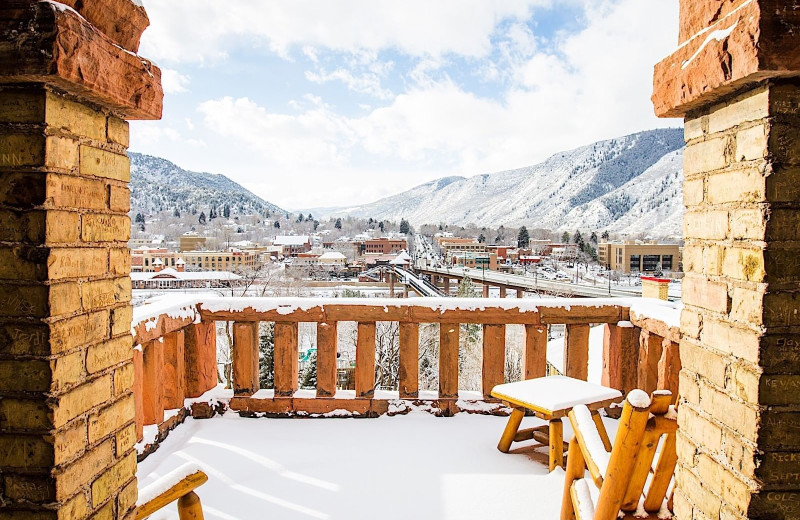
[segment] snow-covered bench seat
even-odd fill
[[[562,420],[575,405],[586,405],[605,442],[610,450],[610,444],[601,419],[597,411],[621,400],[623,396],[621,391],[565,376],[551,376],[498,385],[493,388],[491,395],[504,401],[513,409],[498,446],[501,452],[508,453],[512,443],[532,439],[549,446],[549,466],[551,471],[557,466],[563,467],[564,457],[563,425]],[[518,430],[527,409],[549,424],[534,428]]]

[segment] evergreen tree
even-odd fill
[[[569,233],[565,231],[562,235],[562,243],[564,243],[566,244],[570,242],[570,235]]]
[[[316,220],[314,220],[313,223],[313,227],[314,231],[316,231],[320,223]]]
[[[601,234],[602,239],[607,240],[609,239],[610,235],[608,231],[606,229],[604,232],[603,230],[602,236]]]
[[[408,235],[410,231],[410,227],[408,221],[403,218],[400,223],[399,229],[400,233]]]
[[[486,239],[485,235],[482,233],[481,233],[478,238],[478,242],[481,243],[485,243]]]
[[[341,218],[337,218],[334,225],[335,229],[341,230],[342,228],[342,223]]]
[[[274,388],[274,323],[270,322],[260,328],[262,332],[259,339],[259,388]]]
[[[579,230],[576,230],[576,232],[573,238],[575,244],[577,244],[582,248],[584,244],[584,240]]]
[[[212,220],[216,218],[217,218],[217,214],[216,209],[212,206],[209,213],[208,218],[208,220]]]
[[[383,233],[385,229],[384,223],[385,222],[381,221],[378,226],[381,232]]]
[[[229,218],[230,216],[230,208],[229,204],[226,203],[223,207],[223,217],[225,218]]]
[[[280,229],[280,222],[277,220],[275,220],[273,226],[274,228],[279,229]]]
[[[196,207],[193,206],[191,209],[190,213],[193,215],[195,215],[197,214],[197,210]]]
[[[314,219],[311,213],[310,212],[306,218],[306,221],[313,221]]]
[[[204,212],[201,212],[198,218],[199,223],[202,224],[206,224],[206,216]]]
[[[145,218],[143,214],[141,213],[137,213],[135,217],[135,223],[143,223],[145,222]]]
[[[178,218],[182,215],[181,214],[178,208],[176,207],[173,212],[173,216]]]
[[[526,227],[522,226],[519,231],[517,239],[517,244],[519,248],[527,248],[530,243],[530,238],[529,233]]]
[[[308,363],[303,372],[300,383],[301,388],[315,388],[317,383],[317,357],[316,352],[310,354],[310,357]]]
[[[302,223],[304,221],[304,217],[302,213],[300,213],[297,218],[296,222],[298,223]]]

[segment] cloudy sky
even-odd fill
[[[677,0],[144,0],[151,21],[139,52],[163,68],[166,95],[163,121],[133,123],[131,150],[164,157],[187,169],[225,174],[267,200],[290,210],[366,203],[447,174],[469,176],[535,164],[558,151],[650,128],[679,125],[680,121],[655,119],[650,102],[653,65],[672,51],[677,41]]]

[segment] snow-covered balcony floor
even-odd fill
[[[245,419],[229,411],[223,416],[205,420],[190,419],[171,433],[158,450],[140,464],[138,476],[140,488],[187,462],[199,463],[209,476],[209,482],[198,489],[207,519],[233,520],[268,519],[293,520],[321,519],[344,520],[379,519],[461,520],[494,518],[517,519],[558,518],[564,474],[559,470],[548,474],[546,448],[521,447],[505,455],[495,448],[508,418],[464,413],[442,419],[418,410],[407,415],[372,419]],[[175,504],[151,518],[178,519]],[[523,427],[541,424],[536,418],[525,418]],[[572,434],[566,424],[565,438]]]

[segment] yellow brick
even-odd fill
[[[704,199],[705,181],[703,178],[695,178],[697,179],[685,180],[683,184],[683,198],[685,206],[696,206],[702,204]]]
[[[773,293],[768,293],[763,297],[764,323],[767,327],[784,326],[792,327],[800,325],[800,312],[798,312],[800,305],[798,301],[798,295],[790,292],[777,292]]]
[[[708,126],[708,116],[703,116],[691,119],[687,118],[684,123],[684,140],[688,142],[703,136],[704,132],[703,128]]]
[[[116,442],[116,452],[118,455],[127,453],[129,451],[133,448],[136,442],[136,423],[132,423],[117,432],[115,436]]]
[[[757,325],[763,323],[763,315],[765,308],[763,300],[764,294],[763,290],[750,290],[743,288],[734,288],[732,296],[731,317],[734,321],[738,321]]]
[[[729,225],[729,216],[727,211],[716,210],[712,211],[687,211],[684,216],[684,236],[688,239],[696,238],[703,239],[725,239],[728,237]]]
[[[715,453],[719,451],[722,447],[722,429],[718,426],[706,418],[698,414],[696,410],[690,406],[686,406],[685,409],[679,409],[679,417],[678,417],[680,432],[685,436],[692,439],[697,445],[710,452]]]
[[[62,466],[72,461],[86,450],[87,446],[87,423],[85,419],[79,419],[71,424],[69,428],[57,430],[53,437],[55,456],[55,465]]]
[[[50,387],[51,375],[49,362],[44,360],[0,360],[0,391],[19,391],[42,392],[48,391]]]
[[[44,165],[45,153],[45,138],[42,134],[32,135],[4,133],[0,135],[0,167],[9,168],[9,167],[40,166]]]
[[[680,358],[682,367],[695,373],[707,379],[719,387],[724,388],[726,380],[726,369],[728,364],[727,360],[717,353],[710,350],[694,344],[686,339],[680,342]]]
[[[117,397],[131,390],[134,382],[134,368],[133,363],[129,363],[118,368],[113,372],[114,396]]]
[[[100,344],[89,347],[86,359],[86,366],[89,373],[92,374],[106,369],[110,367],[132,359],[132,337],[129,335],[113,339]]]
[[[752,329],[741,328],[729,323],[707,318],[704,321],[702,336],[703,343],[712,347],[722,352],[727,353],[751,363],[758,363],[760,351],[760,334]]]
[[[59,508],[58,513],[58,520],[82,520],[88,515],[89,509],[88,501],[86,495],[82,493],[80,493],[68,501],[66,504]]]
[[[117,144],[119,144],[127,148],[129,147],[129,125],[127,121],[117,118],[113,116],[109,116],[108,121],[108,140]]]
[[[33,400],[17,399],[6,397],[0,400],[0,430],[7,432],[11,432],[19,430],[45,430],[51,428],[51,422],[49,418],[49,410],[46,404],[43,400]]]
[[[739,170],[727,171],[708,176],[708,201],[712,204],[718,204],[736,202],[757,202],[764,201],[766,196],[766,179],[757,168],[748,168]]]
[[[109,313],[104,311],[81,315],[68,319],[55,322],[51,325],[50,338],[51,347],[54,354],[70,350],[79,346],[91,344],[106,338],[108,334],[108,321]]]
[[[116,336],[122,334],[130,333],[132,318],[132,306],[128,305],[116,308],[111,311],[111,335]]]
[[[46,317],[48,313],[47,307],[48,301],[48,294],[47,287],[43,285],[16,285],[0,283],[0,316],[9,316],[30,318],[35,317]],[[26,333],[22,324],[18,324],[13,330],[11,340],[28,339],[37,343],[30,347],[42,347],[47,338],[31,337]],[[29,355],[43,352],[44,348],[32,348],[24,352]]]
[[[123,212],[127,213],[130,209],[130,189],[116,186],[110,186],[109,203],[109,208],[113,211]]]
[[[764,281],[765,274],[764,265],[764,254],[762,249],[749,249],[733,247],[729,247],[724,252],[724,259],[722,269],[722,274],[733,279],[760,283]]]
[[[135,408],[133,395],[130,395],[117,401],[111,405],[98,411],[97,413],[90,416],[88,426],[89,443],[91,444],[115,432],[134,420]]]
[[[675,518],[686,519],[690,519],[694,520],[693,513],[693,508],[691,503],[687,497],[683,493],[680,488],[676,488],[673,497],[673,511]]]
[[[43,123],[45,115],[45,95],[42,90],[24,89],[10,89],[2,91],[2,95],[0,95],[0,122],[5,123]]]
[[[745,402],[756,404],[770,404],[765,398],[759,396],[760,381],[762,376],[755,366],[740,362],[732,366],[730,372],[731,376],[727,382],[728,383],[726,391],[734,395]]]
[[[711,245],[704,249],[703,254],[703,259],[704,273],[711,276],[717,276],[722,274],[722,267],[724,251],[723,246]]]
[[[22,469],[31,470],[39,468],[49,468],[53,463],[54,457],[53,450],[53,446],[46,441],[44,437],[35,435],[2,435],[0,438],[0,458],[3,462],[3,466],[4,470],[11,469]]]
[[[114,516],[114,502],[109,502],[102,507],[91,516],[89,520],[116,520]]]
[[[82,278],[106,274],[108,265],[107,250],[100,248],[55,248],[50,250],[50,255],[47,262],[48,264],[50,279],[54,280],[72,278]]]
[[[682,255],[682,260],[685,273],[703,273],[703,252],[704,248],[702,246],[692,245],[687,245],[683,248]]]
[[[109,263],[110,273],[128,276],[131,270],[131,266],[130,249],[126,248],[111,248],[109,251]]]
[[[57,316],[77,312],[81,310],[80,293],[78,285],[73,282],[54,284],[49,287],[49,303],[51,316]]]
[[[100,180],[63,175],[48,174],[46,180],[46,202],[50,207],[83,209],[104,210],[107,206],[107,194],[106,185]]]
[[[129,301],[131,291],[129,278],[120,278],[109,280],[102,280],[91,282],[85,282],[81,284],[81,297],[83,308],[89,310],[110,306]]]
[[[128,182],[130,181],[130,164],[127,156],[83,145],[80,148],[80,170],[82,175],[87,175],[111,179]]]
[[[85,351],[80,350],[70,354],[61,356],[50,361],[52,369],[53,388],[52,392],[59,392],[70,386],[74,385],[83,381],[86,377],[85,362]]]
[[[709,133],[715,133],[727,130],[748,122],[760,120],[769,117],[769,90],[766,88],[761,88],[757,90],[748,92],[726,104],[715,107],[709,115],[708,128]]]
[[[48,211],[46,215],[46,240],[48,244],[61,243],[74,243],[78,242],[80,235],[80,216],[77,212],[57,211]]]
[[[765,158],[768,154],[767,139],[767,133],[765,125],[759,125],[748,129],[739,131],[736,136],[736,153],[735,157],[737,161],[748,161]]]
[[[733,473],[717,462],[713,460],[706,455],[701,454],[698,460],[697,470],[704,483],[707,484],[710,490],[721,497],[723,502],[727,505],[733,507],[742,513],[746,513],[749,504],[750,492],[749,486],[735,476]]]
[[[731,211],[730,217],[730,224],[731,238],[736,239],[762,240],[766,237],[767,221],[764,212],[758,208],[751,208],[747,209],[742,208]]]
[[[72,495],[75,492],[88,484],[110,466],[114,460],[113,453],[113,442],[109,440],[87,452],[57,474],[57,485],[56,490],[57,498],[61,500]]]
[[[34,211],[24,212],[4,210],[0,209],[0,240],[10,242],[24,242],[37,244],[43,242],[45,235],[45,212],[39,211]]]
[[[687,275],[684,279],[682,285],[682,298],[684,303],[691,306],[695,306],[709,310],[724,313],[728,313],[728,296],[726,284],[717,282],[710,281],[704,278],[693,275]]]
[[[84,242],[127,242],[130,238],[130,221],[129,216],[92,214],[87,214],[83,216],[81,226],[81,237]]]
[[[118,490],[128,483],[136,475],[136,456],[135,452],[131,452],[118,463],[103,474],[96,480],[92,484],[91,488],[92,496],[92,503],[95,508],[114,494]]]
[[[756,461],[758,458],[752,444],[745,442],[734,432],[723,431],[723,455],[731,467],[736,468],[744,475],[754,475],[756,470]]]
[[[741,434],[743,438],[755,442],[757,435],[758,414],[756,410],[747,406],[729,395],[704,384],[701,379],[700,386],[700,403],[702,408],[713,415],[720,423]]]
[[[32,246],[26,247],[14,247],[6,245],[0,247],[0,279],[13,280],[44,280],[46,277],[46,251],[40,249],[36,249]]]
[[[57,428],[65,424],[69,421],[96,406],[108,401],[111,397],[111,375],[106,375],[82,385],[59,397],[55,406],[54,413],[54,424]]]
[[[698,313],[684,308],[681,313],[681,331],[684,336],[697,339],[700,335],[702,328],[702,316]]]
[[[703,482],[686,468],[680,466],[676,468],[675,477],[677,486],[682,492],[686,494],[688,501],[694,505],[694,507],[709,517],[715,519],[719,517],[720,499],[705,487]]]
[[[72,139],[58,136],[47,136],[45,144],[45,165],[48,169],[71,173],[77,173],[79,156],[78,151],[79,146],[77,141]]]
[[[117,501],[117,508],[120,518],[122,518],[124,514],[130,510],[135,506],[138,496],[137,482],[135,479],[123,489],[118,496]]]
[[[49,128],[80,137],[87,137],[94,140],[106,141],[106,116],[87,106],[50,92],[47,92],[46,119]]]
[[[698,380],[698,376],[692,372],[691,372],[683,368],[679,374],[679,386],[681,390],[681,398],[687,402],[695,405],[699,404],[700,396],[700,392]]]
[[[697,173],[709,172],[724,168],[727,164],[726,151],[728,147],[728,140],[725,136],[691,144],[687,146],[684,152],[684,172],[687,177]]]
[[[5,497],[14,501],[27,501],[37,503],[53,502],[55,494],[55,482],[48,477],[19,475],[7,475],[3,480]]]

